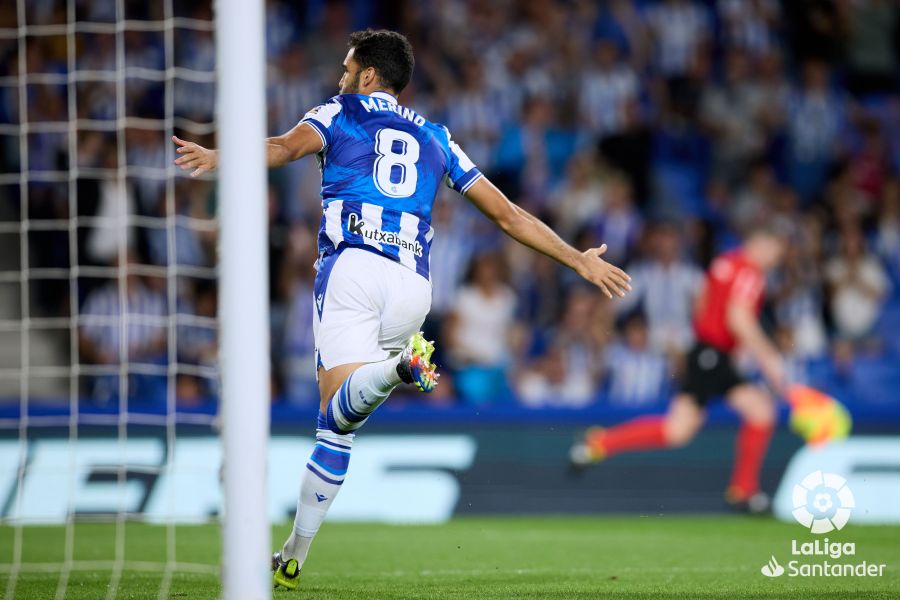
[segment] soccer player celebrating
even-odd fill
[[[643,417],[606,429],[593,427],[570,450],[570,462],[577,468],[601,461],[615,454],[631,451],[684,446],[694,438],[704,422],[706,405],[722,396],[743,420],[737,437],[735,460],[730,484],[726,492],[726,499],[735,506],[753,512],[760,512],[768,508],[768,498],[760,492],[759,474],[776,419],[775,405],[771,395],[760,385],[746,381],[732,364],[735,348],[743,348],[753,356],[772,389],[780,393],[784,388],[784,367],[778,352],[759,324],[758,317],[762,304],[766,272],[781,263],[787,240],[774,228],[758,227],[749,234],[743,246],[716,258],[710,266],[694,319],[696,342],[688,354],[686,369],[679,394],[673,398],[665,415]]]
[[[268,166],[273,167],[316,153],[322,172],[323,215],[319,232],[314,325],[318,381],[321,399],[314,451],[305,466],[292,534],[273,558],[274,583],[295,590],[311,543],[345,478],[355,433],[400,383],[411,383],[425,393],[433,390],[438,379],[430,358],[435,347],[418,332],[432,303],[428,255],[434,233],[430,221],[434,200],[442,181],[467,198],[511,237],[571,268],[611,298],[630,290],[628,275],[602,259],[606,246],[579,252],[560,239],[549,227],[511,202],[484,177],[446,130],[396,100],[409,81],[414,67],[413,50],[405,37],[395,32],[366,30],[351,34],[339,94],[308,112],[290,132],[266,140]],[[216,168],[217,151],[175,138],[180,156],[175,162],[196,175]]]

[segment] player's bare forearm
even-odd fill
[[[269,168],[279,167],[310,154],[322,151],[322,139],[312,127],[302,122],[283,135],[272,137],[266,139],[266,163]],[[183,169],[193,169],[191,176],[196,177],[206,172],[213,172],[218,167],[218,151],[172,136],[172,140],[178,147],[176,151],[181,156],[174,162]]]
[[[278,167],[308,155],[317,153],[323,149],[322,137],[318,133],[313,126],[306,123],[300,123],[284,134],[266,139],[267,151],[267,163],[270,168]]]
[[[764,332],[753,312],[750,308],[738,303],[732,303],[729,307],[727,316],[729,328],[739,342],[741,346],[745,348],[757,359],[768,356],[777,354],[777,351]]]
[[[727,317],[729,328],[737,339],[740,345],[750,353],[757,362],[769,382],[776,391],[781,390],[786,383],[784,369],[779,352],[766,335],[751,308],[739,303],[732,303],[728,309]]]
[[[581,268],[585,258],[583,254],[562,240],[552,229],[539,219],[515,204],[510,204],[515,214],[508,221],[498,222],[502,230],[511,237],[521,243],[548,256],[556,261],[577,271]]]
[[[292,161],[292,154],[287,146],[282,143],[279,137],[266,138],[266,163],[268,168],[275,168],[280,167]]]
[[[581,252],[572,247],[559,237],[550,227],[523,209],[510,202],[506,196],[485,178],[481,178],[466,193],[466,197],[489,218],[511,237],[524,245],[544,254],[562,264],[571,268],[584,278],[599,287],[607,297],[612,298],[613,294],[622,296],[631,289],[629,276],[622,270],[602,260],[601,256],[606,250],[606,246]]]

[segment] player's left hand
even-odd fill
[[[582,253],[583,260],[577,271],[583,278],[597,286],[609,299],[613,298],[613,294],[623,297],[632,289],[630,285],[630,276],[621,269],[605,261],[601,257],[607,250],[607,245],[603,244],[598,248],[593,248]]]
[[[217,154],[216,150],[205,148],[193,142],[189,142],[181,139],[173,135],[171,140],[180,147],[175,151],[183,156],[173,161],[184,169],[194,169],[190,176],[196,177],[203,173],[215,170],[217,163]]]

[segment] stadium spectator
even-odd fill
[[[616,305],[620,315],[635,310],[639,311],[645,316],[649,331],[649,345],[654,351],[668,354],[674,358],[684,353],[694,341],[692,321],[695,303],[701,290],[703,275],[699,268],[686,259],[680,232],[674,223],[663,222],[653,226],[648,234],[649,256],[630,265],[628,271],[632,277],[632,293]]]
[[[761,219],[771,216],[769,211],[773,208],[774,200],[780,192],[780,188],[774,172],[770,165],[765,161],[756,161],[743,170],[744,174],[743,183],[736,191],[734,199],[728,207],[729,217],[729,223],[732,230],[739,234],[748,231]]]
[[[876,119],[865,119],[859,126],[862,139],[859,148],[848,161],[847,168],[854,190],[862,196],[861,201],[865,203],[863,210],[867,216],[872,215],[876,210],[875,206],[880,199],[884,186],[889,175],[888,147],[881,125]]]
[[[690,0],[662,0],[649,6],[645,13],[645,22],[653,43],[654,53],[654,64],[658,71],[668,78],[686,75],[692,62],[696,59],[699,52],[711,41],[712,25],[709,13],[702,3]]]
[[[785,355],[786,359],[791,356],[795,361],[820,357],[827,348],[826,332],[822,308],[824,300],[822,292],[822,273],[815,256],[808,251],[808,246],[798,244],[789,246],[786,253],[783,267],[775,278],[773,289],[770,295],[775,319],[780,332],[780,339],[777,335],[775,339],[784,352],[790,347],[790,352]],[[815,225],[807,223],[807,227]]]
[[[831,290],[830,303],[832,316],[839,342],[843,344],[857,345],[872,341],[873,329],[880,314],[889,284],[885,271],[875,256],[867,251],[863,234],[859,229],[850,227],[844,230],[840,237],[839,254],[827,261],[825,275]]]
[[[858,95],[896,92],[898,88],[897,72],[900,67],[896,37],[900,14],[896,3],[889,0],[859,0],[849,3],[847,18],[847,59],[849,70],[847,85],[850,91]]]
[[[604,209],[589,222],[588,226],[594,237],[607,245],[607,251],[606,256],[612,261],[620,264],[626,262],[639,238],[643,225],[642,219],[634,205],[633,190],[628,179],[620,174],[614,174],[607,179],[603,186]]]
[[[786,381],[798,384],[808,384],[809,380],[806,357],[795,341],[794,333],[795,329],[785,325],[782,325],[775,328],[773,335],[773,342],[777,348],[781,355],[784,363]]]
[[[726,43],[734,48],[739,48],[753,56],[758,56],[768,52],[777,47],[780,43],[779,37],[781,22],[781,10],[778,0],[719,0],[717,6],[725,36]]]
[[[445,325],[445,341],[448,345],[447,352],[453,368],[453,378],[457,391],[464,402],[476,405],[507,400],[509,393],[507,381],[508,360],[512,353],[515,325],[516,297],[514,292],[505,282],[505,266],[501,257],[496,254],[481,254],[472,258],[465,284],[461,287]]]
[[[770,109],[761,89],[750,79],[751,62],[744,50],[731,49],[725,57],[725,73],[723,83],[707,85],[702,98],[701,119],[713,137],[713,175],[732,184],[740,180],[750,161],[760,155],[765,149],[766,138],[762,116],[765,111]]]
[[[432,310],[428,318],[440,319],[453,305],[457,292],[464,278],[466,269],[476,248],[476,242],[470,233],[473,224],[469,214],[470,208],[454,195],[446,194],[439,198],[434,207],[433,222],[436,231],[441,231],[435,237],[432,243],[431,271],[432,275]]]
[[[647,34],[642,15],[633,1],[629,0],[612,0],[609,2],[601,3],[598,8],[598,14],[595,20],[594,35],[597,39],[603,38],[615,41],[619,47],[628,57],[633,67],[637,70],[643,70],[647,62]]]
[[[151,261],[155,264],[166,265],[205,266],[208,262],[203,245],[200,231],[190,225],[189,221],[191,206],[190,199],[183,196],[169,200],[163,188],[159,193],[155,214],[162,218],[166,218],[171,214],[174,218],[173,232],[163,227],[152,227],[146,229],[146,240]],[[169,257],[169,236],[174,236],[174,257]]]
[[[793,187],[805,202],[811,201],[824,185],[828,169],[837,155],[840,135],[845,124],[846,113],[844,98],[830,88],[830,70],[825,62],[809,61],[803,65],[802,83],[789,100],[787,131],[789,180]]]
[[[117,368],[129,374],[127,383],[129,399],[144,404],[164,403],[166,380],[165,375],[154,373],[152,367],[164,365],[167,358],[166,297],[135,272],[139,266],[134,255],[130,254],[120,267],[128,272],[121,281],[125,288],[120,291],[119,282],[115,280],[91,292],[80,311],[79,350],[83,362],[106,368],[103,373],[88,378],[89,393],[93,401],[103,405],[119,397],[120,380]],[[149,365],[150,369],[140,369]]]
[[[669,369],[665,355],[651,346],[647,319],[639,312],[634,312],[623,320],[621,339],[612,344],[606,355],[606,366],[609,377],[609,403],[616,406],[641,407],[657,404],[666,392]]]
[[[313,288],[315,271],[308,263],[308,258],[314,251],[315,241],[307,227],[299,225],[292,229],[290,240],[282,270],[281,282],[288,300],[283,331],[283,348],[280,353],[283,357],[281,365],[276,365],[282,370],[286,396],[289,402],[297,404],[314,405],[317,401],[318,391],[315,366],[315,346],[313,334],[314,302]]]
[[[611,39],[600,38],[595,45],[594,56],[583,76],[579,98],[579,109],[582,123],[586,124],[594,134],[603,137],[623,131],[628,123],[627,107],[637,101],[640,90],[640,85],[637,75],[628,63],[621,60],[619,46]]]
[[[578,229],[596,215],[603,212],[603,188],[595,175],[595,157],[588,153],[581,153],[572,157],[568,164],[565,179],[553,190],[548,208],[552,215],[556,230],[565,239],[573,239]]]
[[[176,78],[174,88],[174,106],[176,113],[198,123],[204,123],[212,120],[214,105],[214,83],[196,79]],[[215,67],[215,46],[212,32],[192,29],[185,29],[180,35],[178,44],[175,49],[175,66],[200,73],[210,73]]]
[[[614,331],[614,316],[610,303],[603,301],[593,290],[587,289],[580,285],[569,288],[559,321],[546,329],[544,335],[550,342],[564,348],[566,361],[570,368],[585,375],[590,383],[592,392],[598,391],[604,368],[604,352],[611,342]]]
[[[782,4],[786,14],[786,20],[789,24],[790,44],[793,54],[798,61],[812,60],[836,61],[840,56],[846,31],[846,21],[842,14],[847,4],[836,0],[795,0]]]
[[[549,99],[542,97],[533,97],[526,101],[520,121],[507,126],[500,138],[494,160],[494,168],[502,177],[502,181],[508,184],[511,195],[542,202],[547,193],[558,180],[558,174],[564,173],[566,164],[575,149],[575,135],[555,126],[554,106]]]
[[[503,122],[499,117],[502,113],[502,94],[486,87],[483,65],[474,57],[470,57],[462,63],[460,89],[454,93],[446,109],[446,124],[455,137],[466,140],[466,152],[475,164],[486,170],[490,170],[493,148],[500,135]]]
[[[271,116],[269,124],[269,131],[285,131],[293,127],[308,108],[329,95],[320,78],[313,73],[307,48],[301,43],[293,43],[277,58],[277,62],[271,65],[268,73],[267,94],[271,108]]]
[[[516,291],[519,307],[517,313],[530,327],[532,331],[536,332],[559,323],[564,310],[563,306],[565,299],[562,292],[568,289],[572,283],[571,279],[557,269],[545,257],[507,251],[507,258],[511,266],[511,282]]]
[[[788,103],[791,93],[791,86],[784,69],[784,57],[779,49],[774,48],[755,59],[753,84],[758,88],[758,94],[765,99],[765,109],[759,115],[769,137],[769,145],[773,142],[772,138],[779,134],[787,113]],[[768,147],[766,151],[772,151]]]
[[[558,407],[577,408],[590,404],[596,395],[595,384],[588,372],[574,367],[567,362],[568,351],[562,344],[554,343],[527,369],[517,378],[516,392],[522,405],[534,408]]]
[[[596,400],[605,366],[604,351],[609,342],[612,328],[612,313],[608,304],[599,300],[596,293],[581,286],[577,286],[570,289],[562,307],[560,321],[537,331],[532,342],[533,359],[517,380],[517,390],[523,403],[533,407],[563,406],[572,408],[588,405]]]
[[[900,180],[895,177],[885,184],[876,230],[875,241],[875,248],[878,254],[887,265],[895,281],[900,281]]]
[[[216,321],[218,301],[216,287],[210,281],[197,285],[192,297],[183,297],[178,309],[177,338],[177,354],[179,363],[195,367],[204,367],[210,374],[214,373],[218,358],[218,339]],[[198,372],[178,373],[176,381],[176,404],[181,407],[196,406],[218,394],[218,380],[208,374],[205,378]]]

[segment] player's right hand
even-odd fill
[[[623,298],[631,289],[630,283],[631,278],[624,271],[600,258],[607,250],[607,245],[603,244],[598,248],[593,248],[582,253],[583,260],[578,272],[583,278],[597,286],[610,300],[615,294]]]
[[[191,174],[191,177],[196,177],[205,172],[210,172],[216,169],[217,163],[217,151],[205,148],[193,142],[189,142],[181,139],[173,135],[172,140],[178,147],[176,153],[183,155],[174,161],[177,164],[184,170],[189,169],[194,169]]]

